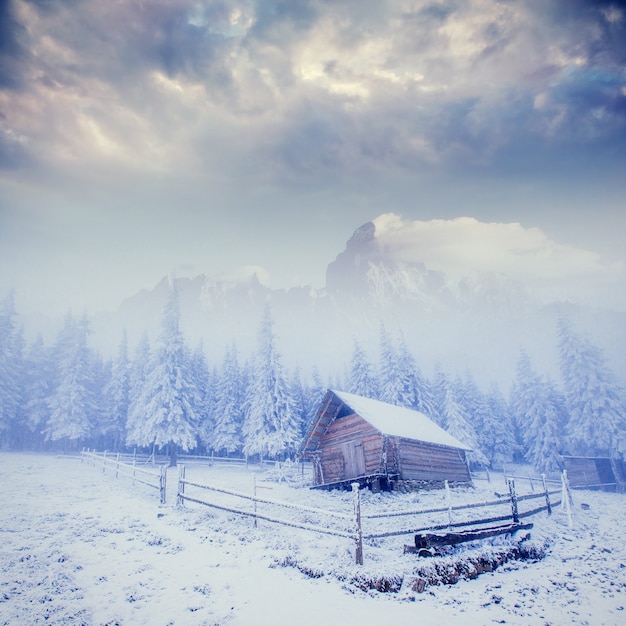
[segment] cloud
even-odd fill
[[[25,150],[35,160],[65,168],[87,163],[93,166],[152,171],[210,171],[233,178],[244,168],[270,180],[309,179],[357,174],[362,178],[390,171],[409,172],[435,164],[495,162],[535,137],[539,151],[542,142],[617,141],[626,134],[624,98],[625,20],[616,4],[561,1],[513,3],[481,0],[432,2],[316,1],[148,0],[142,3],[63,2],[15,0],[4,4],[0,77],[5,166]]]
[[[386,213],[373,220],[377,242],[383,256],[399,261],[425,264],[428,268],[442,271],[456,280],[474,272],[503,274],[523,283],[538,296],[570,299],[598,304],[598,299],[615,304],[620,300],[626,276],[624,264],[608,262],[598,253],[557,242],[539,228],[527,228],[518,223],[482,222],[469,216],[449,220],[407,221],[395,213]],[[618,285],[622,286],[617,297],[613,291]]]

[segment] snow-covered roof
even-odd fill
[[[346,405],[380,432],[385,434],[468,450],[472,449],[461,442],[439,426],[423,413],[402,407],[340,391],[331,390]]]

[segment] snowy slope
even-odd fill
[[[572,624],[615,625],[624,623],[626,600],[626,552],[623,529],[624,497],[613,494],[575,492],[574,530],[569,530],[562,512],[534,517],[533,542],[548,543],[547,557],[537,562],[512,561],[495,571],[451,586],[428,587],[422,594],[410,588],[418,557],[402,554],[401,542],[365,543],[365,566],[354,566],[351,542],[262,523],[255,529],[250,520],[189,504],[183,511],[173,507],[174,475],[170,473],[170,503],[159,508],[155,493],[72,459],[0,453],[2,508],[0,514],[0,623],[15,626],[40,624],[209,625],[220,624],[247,625],[422,624],[462,623],[467,624]],[[309,504],[339,509],[350,505],[349,494],[312,492],[302,487],[266,482],[272,498],[304,500]],[[189,466],[188,477],[250,492],[253,475],[246,469]],[[428,494],[364,494],[364,507],[394,508],[440,501],[440,492]],[[403,582],[396,594],[361,590],[355,579],[397,574]],[[498,484],[484,485],[475,494],[453,493],[454,498],[491,494]],[[277,567],[277,563],[296,563],[319,578],[310,578],[294,567]],[[486,548],[466,546],[461,553],[469,555]],[[258,476],[259,480],[271,478],[272,471]],[[506,540],[493,540],[493,551]]]

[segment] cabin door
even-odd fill
[[[344,460],[344,479],[349,479],[354,477],[363,476],[365,473],[365,463],[363,445],[361,441],[353,441],[342,444],[342,452]]]

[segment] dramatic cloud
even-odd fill
[[[622,293],[626,284],[626,273],[622,263],[609,263],[597,253],[558,243],[538,228],[526,228],[518,223],[484,223],[473,218],[465,217],[450,220],[406,221],[396,214],[390,213],[379,216],[374,220],[376,239],[383,255],[393,259],[424,264],[431,269],[440,270],[457,279],[473,272],[505,274],[523,283],[539,296],[564,298],[595,304],[606,304],[617,300],[613,292],[617,286]]]
[[[567,142],[591,138],[601,143],[626,137],[625,25],[622,10],[610,3],[465,1],[429,2],[221,1],[69,2],[15,0],[4,6],[1,76],[4,155],[24,149],[43,160],[62,164],[85,160],[142,168],[200,167],[243,168],[266,177],[310,178],[319,171],[370,172],[381,167],[404,169],[461,159],[481,163],[523,141]]]
[[[626,167],[626,20],[621,3],[574,0],[159,0],[105,2],[94,0],[10,0],[0,3],[0,262],[0,290],[30,278],[29,293],[60,292],[73,280],[72,267],[83,276],[72,292],[82,294],[97,280],[100,294],[115,291],[117,300],[135,285],[145,286],[182,263],[212,275],[246,264],[266,267],[275,286],[323,282],[323,271],[355,228],[383,212],[396,211],[414,220],[471,215],[483,222],[517,222],[542,228],[558,239],[623,260],[623,172]],[[585,271],[594,264],[587,258],[561,257],[557,249],[555,267],[572,266]],[[42,277],[35,286],[33,277],[51,268],[64,279],[61,287]]]

